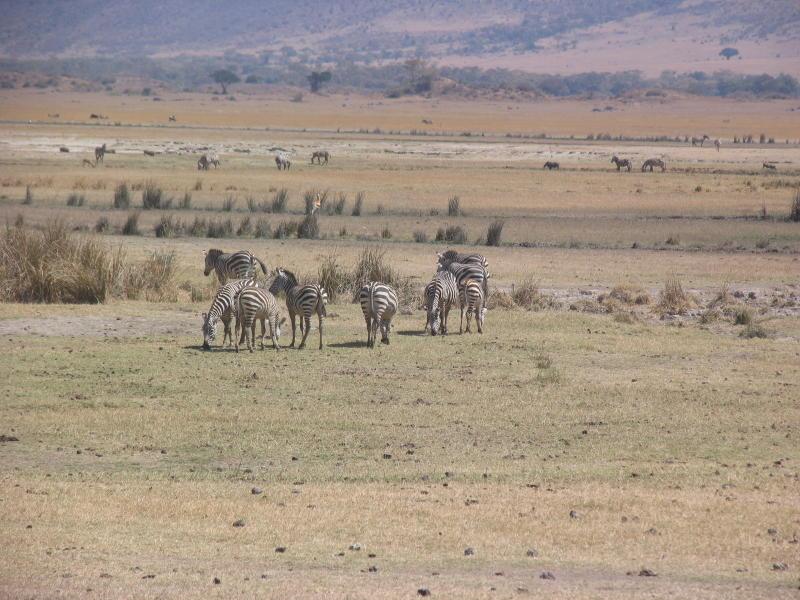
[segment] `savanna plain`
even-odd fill
[[[637,102],[388,99],[333,95],[292,102],[285,97],[165,94],[159,99],[101,93],[0,91],[0,211],[4,244],[54,231],[157,276],[129,278],[100,304],[20,303],[7,288],[0,309],[0,598],[404,597],[469,598],[796,598],[800,587],[800,224],[790,218],[800,187],[800,129],[795,102],[640,98]],[[218,344],[203,352],[200,326],[217,284],[203,274],[204,249],[250,250],[265,262],[333,285],[319,351],[316,324],[306,349],[236,351]],[[483,333],[459,333],[459,312],[451,313],[448,336],[426,334],[421,292],[444,249],[483,253],[489,261],[491,295]],[[388,345],[367,349],[364,321],[347,281],[366,251],[380,260],[404,292]],[[325,196],[310,233],[302,237],[306,198]],[[722,143],[694,147],[682,138],[707,132]],[[197,171],[202,153],[216,153],[220,167]],[[641,172],[647,158],[665,159],[667,171]],[[329,150],[328,165],[309,164],[312,150]],[[633,159],[633,171],[616,171],[611,156]],[[291,170],[275,169],[277,151],[292,158]],[[111,152],[95,165],[93,148],[105,143]],[[755,144],[734,144],[732,138],[750,134]],[[503,223],[499,242],[487,229]]]

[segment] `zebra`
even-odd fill
[[[169,115],[168,119],[170,123],[171,122],[176,122],[177,120],[175,115]]]
[[[257,262],[265,275],[267,272],[267,267],[263,262],[248,251],[244,250],[228,254],[219,249],[210,249],[204,252],[205,258],[205,264],[204,275],[208,276],[212,271],[216,271],[217,276],[221,285],[224,285],[228,279],[243,279],[255,277]]]
[[[275,156],[276,167],[280,170],[289,170],[291,166],[291,162],[288,156],[279,154]]]
[[[441,331],[442,335],[447,335],[447,324],[449,312],[454,305],[458,304],[458,291],[455,276],[447,270],[435,274],[432,280],[425,288],[424,296],[427,310],[426,330],[430,326],[431,335],[435,336]]]
[[[479,264],[468,264],[453,262],[446,265],[438,264],[437,271],[449,271],[455,276],[458,287],[462,286],[466,280],[471,279],[477,280],[482,284],[483,294],[484,309],[486,300],[488,296],[488,276],[485,268]]]
[[[197,166],[198,170],[209,170],[209,166],[213,164],[216,170],[221,163],[215,154],[203,154],[197,162]]]
[[[105,142],[102,146],[96,147],[94,151],[95,157],[95,164],[102,162],[104,162],[104,156],[107,150]]]
[[[721,143],[719,139],[715,139],[714,142],[715,147],[718,153],[720,151]]]
[[[440,265],[446,266],[454,262],[465,264],[478,264],[482,266],[486,272],[486,278],[490,277],[488,260],[482,254],[467,254],[459,253],[454,250],[448,250],[441,253],[437,253],[438,263]]]
[[[368,334],[367,347],[374,348],[378,328],[380,328],[382,343],[389,345],[389,332],[391,325],[391,321],[398,309],[398,299],[397,292],[390,286],[383,283],[371,281],[362,287],[359,294],[359,298],[362,310],[366,323]]]
[[[315,160],[316,160],[318,164],[322,165],[323,164],[328,164],[329,158],[330,156],[328,151],[324,150],[314,151],[311,158],[311,164],[314,164]]]
[[[651,158],[644,161],[641,171],[644,172],[649,168],[650,172],[653,172],[653,167],[660,167],[662,172],[666,171],[666,162],[660,159]]]
[[[776,165],[765,162],[763,163],[762,164],[762,168],[765,169],[772,170],[776,170]]]
[[[218,290],[207,313],[203,313],[203,323],[202,330],[204,337],[203,350],[210,350],[210,344],[215,339],[217,321],[222,320],[224,327],[224,333],[222,343],[223,347],[227,338],[229,347],[234,342],[230,326],[231,319],[236,316],[237,296],[242,289],[250,287],[256,287],[257,283],[251,279],[240,279],[225,284]],[[239,334],[238,319],[237,319],[236,333]]]
[[[278,339],[280,335],[280,325],[284,322],[285,318],[278,321],[278,305],[274,296],[267,290],[256,287],[243,289],[239,294],[237,306],[237,317],[243,332],[243,336],[246,340],[248,350],[252,353],[255,342],[255,330],[256,320],[261,320],[261,327],[260,348],[264,349],[265,321],[269,322],[271,340],[276,351],[280,350]],[[238,353],[241,340],[237,338],[235,348]]]
[[[701,138],[692,137],[691,142],[692,146],[698,146],[703,147],[704,142],[709,139],[710,139],[709,136],[704,134]]]
[[[470,327],[471,315],[474,313],[478,330],[478,333],[482,333],[484,318],[486,312],[483,288],[480,282],[474,279],[467,279],[459,287],[459,297],[461,308],[461,325],[459,333],[464,333],[462,332],[465,309],[467,318],[466,332],[471,333]]]
[[[619,159],[615,154],[610,161],[616,165],[618,172],[623,168],[627,168],[627,171],[630,172],[632,168],[632,162],[628,159]]]
[[[543,168],[549,170],[554,170],[552,169],[559,170],[560,166],[558,162],[551,161],[547,161],[544,165]]]
[[[286,295],[286,303],[292,326],[292,341],[289,347],[294,347],[296,332],[296,316],[300,315],[300,328],[303,335],[299,348],[303,349],[311,327],[311,317],[315,312],[318,316],[319,334],[319,349],[323,349],[323,319],[326,315],[326,305],[328,301],[327,293],[323,287],[317,284],[300,285],[292,272],[279,267],[274,272],[274,278],[269,289],[270,293],[277,295],[280,291],[284,291]]]

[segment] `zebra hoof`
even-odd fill
[[[205,343],[201,346],[202,350],[207,351],[211,350],[211,346],[209,344]]]
[[[388,338],[386,339],[382,339],[381,342],[382,344],[389,345],[390,343],[389,339]]]

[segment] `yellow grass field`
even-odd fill
[[[0,216],[6,237],[19,230],[33,235],[59,220],[78,238],[93,238],[135,266],[154,254],[174,257],[170,286],[159,295],[117,296],[101,304],[0,303],[0,338],[5,344],[0,381],[0,598],[419,598],[796,598],[800,587],[800,451],[800,224],[788,218],[800,181],[800,123],[791,101],[751,102],[675,98],[626,104],[598,114],[607,102],[577,101],[530,103],[336,96],[289,101],[289,94],[224,97],[167,93],[159,103],[145,97],[2,90],[0,94]],[[321,352],[315,323],[306,349],[257,350],[202,349],[201,324],[217,282],[203,276],[204,249],[251,250],[271,268],[285,266],[311,281],[327,259],[349,271],[366,249],[376,249],[415,292],[404,297],[387,345],[368,350],[363,316],[346,289],[327,308]],[[487,256],[492,293],[484,333],[459,334],[459,311],[451,312],[448,336],[426,335],[420,292],[435,270],[436,254],[448,248]],[[326,191],[316,240],[275,233],[304,219],[304,195]],[[587,133],[631,137],[708,135],[722,140],[721,150],[678,142],[585,140]],[[170,208],[143,210],[142,187],[158,187]],[[466,243],[435,242],[439,229],[463,229]],[[204,151],[218,154],[221,167],[198,172],[196,162]],[[733,144],[733,136],[763,133],[777,143]],[[502,244],[486,247],[487,226],[502,220]],[[102,142],[113,151],[97,166],[82,164]],[[641,173],[643,159],[664,158],[667,172]],[[617,172],[610,160],[614,154],[634,160],[633,172]],[[310,165],[311,151],[324,148],[332,154],[328,166]],[[674,309],[667,285],[678,281],[686,304]],[[293,159],[291,170],[277,171],[273,155],[282,150]],[[115,189],[125,183],[131,205],[114,209]],[[138,235],[122,235],[131,215],[138,215]],[[275,212],[272,203],[285,188],[288,206]],[[458,196],[459,212],[448,215],[448,200]],[[358,193],[363,193],[361,216],[352,215]],[[559,161],[560,170],[543,171],[544,161]],[[167,222],[170,236],[155,236]]]

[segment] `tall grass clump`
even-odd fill
[[[544,294],[541,292],[537,283],[531,279],[527,279],[522,282],[514,285],[512,289],[511,298],[516,306],[528,310],[535,311],[557,307],[558,303],[552,296]]]
[[[664,286],[659,295],[659,301],[657,307],[659,311],[665,314],[684,314],[693,304],[691,297],[684,291],[680,279],[674,276],[667,279]]]
[[[165,209],[170,207],[171,201],[164,196],[163,190],[152,181],[146,181],[142,190],[142,207],[145,209]]]
[[[32,205],[33,201],[33,196],[30,185],[27,185],[26,188],[25,196],[22,203],[24,205]]]
[[[127,210],[130,206],[130,192],[126,182],[121,182],[115,188],[113,200],[113,208],[118,209]]]
[[[386,251],[382,249],[368,247],[363,250],[356,263],[351,276],[351,287],[353,294],[353,302],[357,302],[361,287],[370,281],[377,281],[385,283],[393,287],[397,292],[402,303],[409,304],[415,292],[410,278],[403,276],[389,264],[385,257]]]
[[[318,282],[326,290],[330,302],[335,302],[340,295],[346,292],[350,285],[350,275],[344,267],[339,264],[336,254],[330,254],[322,260],[318,269]]]
[[[223,201],[222,210],[225,212],[231,212],[234,208],[237,202],[236,198],[232,195],[228,195]]]
[[[179,208],[183,210],[190,210],[192,203],[192,193],[186,190],[182,199],[179,204]]]
[[[110,228],[110,224],[108,218],[104,217],[100,217],[96,223],[94,228],[95,232],[100,233],[104,233],[108,232]]]
[[[257,220],[254,229],[254,238],[272,238],[272,231],[270,223],[265,219],[261,218]]]
[[[791,221],[796,222],[800,222],[800,191],[797,191],[795,194],[791,204],[790,213],[789,217]]]
[[[171,238],[181,234],[184,228],[180,220],[174,219],[172,215],[166,215],[161,217],[160,222],[154,226],[154,231],[157,238]]]
[[[139,212],[134,212],[129,214],[123,226],[122,231],[122,235],[140,235],[140,232],[138,228]]]
[[[194,221],[188,228],[188,232],[190,236],[195,237],[205,237],[207,232],[207,221],[203,218],[195,217]]]
[[[496,220],[490,224],[487,230],[486,241],[486,246],[499,246],[501,243],[502,233],[504,225],[504,221],[500,220]]]
[[[251,220],[249,216],[245,216],[240,222],[239,226],[236,232],[237,236],[249,236],[252,232],[253,227]]]
[[[418,243],[427,243],[428,241],[428,235],[426,232],[417,230],[419,231],[414,231],[413,236],[415,242]]]
[[[463,244],[467,242],[467,233],[465,229],[460,226],[448,226],[445,228],[438,228],[436,236],[436,241],[445,241],[457,244]]]
[[[460,198],[457,196],[453,196],[448,199],[448,216],[453,217],[457,217],[463,214],[461,210],[460,203]]]
[[[273,239],[285,239],[293,236],[297,233],[298,227],[297,222],[291,221],[281,221],[273,232]]]
[[[318,239],[320,230],[317,215],[315,214],[309,214],[300,222],[297,228],[297,234],[298,238],[309,239]]]
[[[351,214],[351,216],[357,217],[361,215],[365,198],[365,194],[363,191],[359,191],[356,195],[354,205]]]
[[[341,191],[337,196],[336,200],[332,202],[328,205],[328,214],[342,215],[344,213],[347,202],[347,194]]]
[[[310,215],[314,209],[316,198],[317,190],[309,190],[304,193],[304,215]]]
[[[227,220],[213,221],[209,220],[207,228],[206,235],[209,238],[221,238],[232,237],[234,229],[231,219],[225,219]]]
[[[177,288],[175,280],[177,272],[177,262],[174,252],[155,251],[142,263],[131,265],[125,272],[123,278],[123,293],[125,297],[135,300],[143,297],[147,300],[157,302],[177,300]]]
[[[67,198],[66,204],[70,207],[82,207],[85,203],[85,196],[81,194],[75,192],[71,192]]]
[[[277,190],[272,200],[271,205],[271,213],[285,213],[287,209],[288,201],[288,191],[286,188],[282,188]]]

